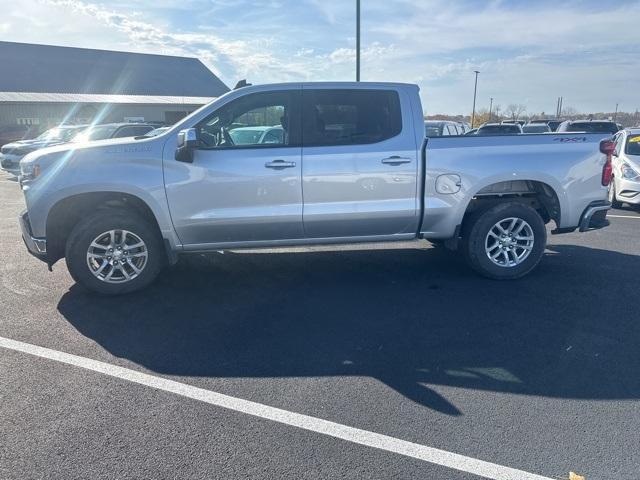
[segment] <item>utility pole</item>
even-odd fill
[[[474,90],[473,107],[472,112],[471,127],[474,128],[475,126],[475,109],[476,105],[477,87],[478,77],[479,71],[474,71],[475,75],[475,83]]]
[[[562,116],[563,100],[563,96],[559,97],[558,118],[559,118]]]
[[[360,80],[360,0],[356,0],[356,81],[359,82]]]
[[[489,116],[489,122],[493,121],[492,120],[492,107],[494,98],[492,97],[490,97],[490,101]]]
[[[613,121],[615,122],[617,118],[618,109],[619,105],[620,104],[616,103],[615,113],[614,114]]]

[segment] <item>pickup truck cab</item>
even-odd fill
[[[22,163],[22,186],[28,208],[20,217],[24,240],[30,252],[51,265],[64,256],[72,278],[89,289],[108,295],[129,292],[150,284],[164,265],[175,263],[179,254],[247,248],[340,243],[401,241],[425,238],[461,251],[473,269],[492,279],[514,279],[529,273],[542,258],[546,243],[546,223],[554,221],[556,233],[605,227],[613,142],[601,134],[426,138],[418,86],[390,83],[296,83],[244,87],[231,91],[198,110],[159,136],[55,147],[29,155]],[[260,135],[239,135],[236,129],[276,129],[281,132],[268,142]]]

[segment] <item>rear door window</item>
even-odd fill
[[[303,90],[303,146],[359,145],[377,143],[398,135],[402,130],[402,123],[399,94],[393,90],[355,89]]]

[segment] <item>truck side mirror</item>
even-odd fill
[[[175,154],[175,159],[182,162],[191,163],[193,162],[193,150],[199,145],[197,131],[195,128],[190,128],[179,131],[177,139],[177,148]]]

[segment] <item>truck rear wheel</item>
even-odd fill
[[[502,280],[519,278],[525,275],[535,268],[543,256],[546,245],[546,227],[541,217],[533,208],[516,202],[498,204],[469,219],[463,230],[463,240],[462,249],[468,263],[475,271],[488,278]]]
[[[73,229],[67,241],[65,257],[70,274],[77,283],[90,290],[103,295],[117,295],[135,291],[147,286],[155,279],[163,265],[163,252],[162,243],[157,232],[144,218],[130,211],[105,209],[80,221]]]

